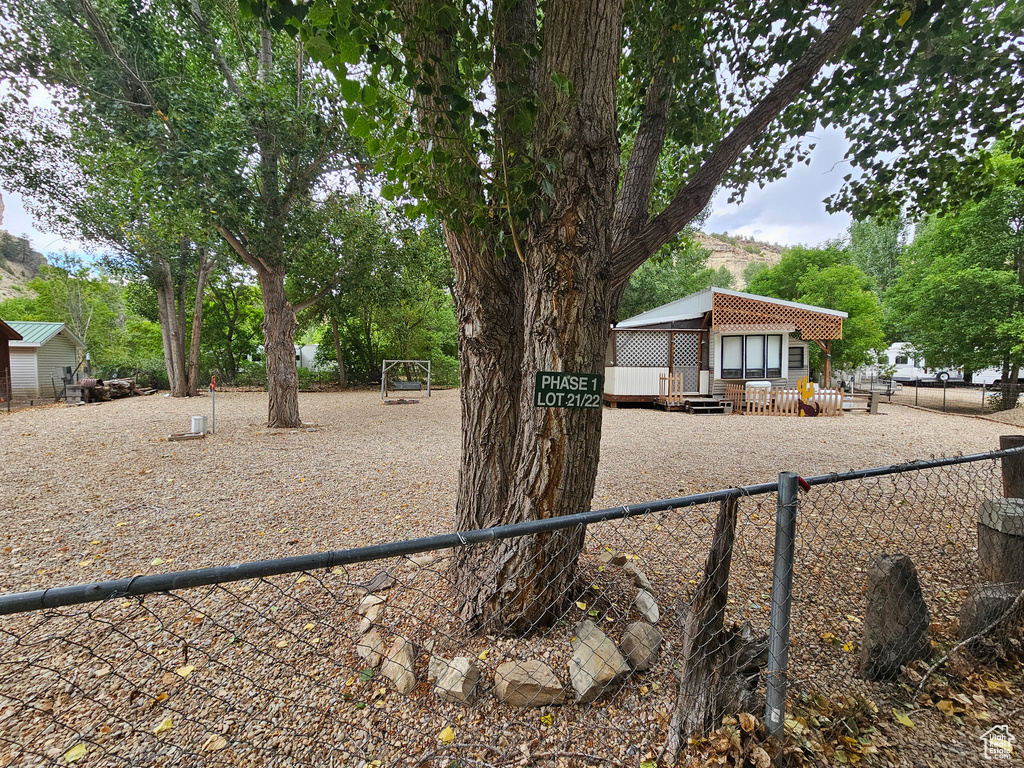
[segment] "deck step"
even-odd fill
[[[694,414],[723,414],[727,412],[726,404],[722,401],[712,398],[694,398],[685,401],[685,407],[688,412]],[[731,413],[731,407],[727,410]]]

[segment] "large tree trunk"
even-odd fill
[[[330,319],[337,363],[339,372],[339,385],[343,387],[347,385],[347,376],[341,347],[339,329],[337,320],[333,315]]]
[[[198,360],[200,348],[203,312],[203,303],[207,278],[212,270],[212,263],[208,260],[205,248],[200,248],[197,274],[197,278],[188,364],[187,386],[189,397],[198,395],[199,386],[198,375],[199,371]]]
[[[183,397],[188,395],[187,373],[184,354],[184,339],[185,329],[180,322],[176,298],[176,287],[170,265],[165,259],[159,259],[162,278],[158,290],[158,299],[162,298],[162,306],[167,329],[167,338],[165,352],[165,359],[169,352],[168,374],[172,397]]]
[[[161,334],[164,360],[170,386],[173,393],[174,383],[174,363],[172,342],[170,333],[172,320],[169,319],[167,308],[167,288],[161,283],[156,286],[158,318]]]
[[[297,324],[294,311],[285,293],[284,283],[286,271],[284,265],[262,268],[258,273],[263,298],[264,314],[263,327],[268,384],[268,427],[301,427],[298,405],[298,381],[295,357],[294,335]]]
[[[575,91],[613,94],[618,71],[621,10],[617,2],[590,0],[577,4],[557,4],[545,22],[546,38],[536,80],[542,101],[562,104],[537,129],[552,139],[554,155],[563,159],[561,173],[556,177],[548,214],[531,216],[515,258],[495,259],[466,237],[448,234],[459,294],[460,348],[463,377],[463,457],[457,523],[460,528],[512,523],[589,511],[600,453],[601,409],[534,408],[533,400],[536,371],[602,373],[613,310],[606,291],[619,156],[614,98],[595,102],[584,112],[554,89],[551,76],[560,72],[572,81]],[[462,616],[481,629],[525,632],[558,616],[568,601],[586,531],[578,527],[476,548],[462,556]]]

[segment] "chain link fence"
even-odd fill
[[[809,703],[852,711],[863,701],[886,696],[909,666],[930,664],[963,639],[962,611],[996,575],[991,562],[979,562],[979,506],[1004,495],[1002,461],[1017,450],[811,478],[799,492],[781,481],[526,524],[360,549],[0,597],[0,768],[30,766],[490,766],[636,766],[721,764],[767,766],[770,752],[785,763],[845,761],[871,751],[839,727],[813,730]],[[560,530],[584,542],[571,581],[532,632],[511,635],[474,633],[463,606],[481,585],[465,568]],[[1024,568],[1014,557],[1017,534],[998,531],[1001,567]],[[775,522],[787,509],[795,511],[791,553]],[[998,614],[971,620],[989,623],[1014,607],[1019,587],[1003,595]],[[539,586],[528,578],[518,588],[529,593]],[[771,701],[780,707],[773,725]]]
[[[975,414],[990,414],[1013,409],[1022,406],[1021,387],[983,386],[974,386],[960,383],[904,384],[883,381],[856,387],[856,392],[876,392],[886,402],[901,405],[910,405],[950,413]]]

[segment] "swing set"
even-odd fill
[[[384,359],[382,363],[381,382],[381,393],[382,399],[386,399],[389,391],[399,392],[422,391],[423,383],[420,378],[413,378],[411,366],[425,373],[426,389],[426,396],[430,397],[431,375],[431,362],[427,360],[390,360]],[[389,372],[398,365],[404,366],[406,376],[405,380],[396,378]]]

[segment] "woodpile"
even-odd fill
[[[155,390],[144,391],[138,388],[134,379],[123,378],[106,380],[92,379],[82,379],[76,384],[87,392],[86,402],[99,402],[128,397],[152,394]]]

